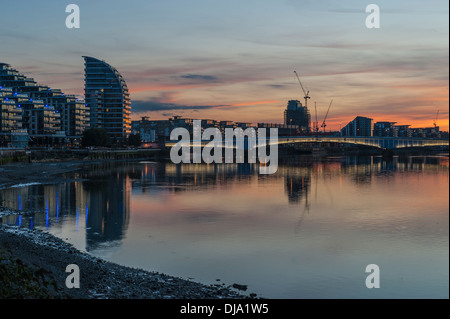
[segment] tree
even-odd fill
[[[141,145],[141,137],[139,133],[135,133],[137,134],[130,134],[128,139],[128,143],[130,146],[134,146],[137,147]]]
[[[106,130],[102,128],[89,128],[91,129],[86,129],[83,133],[82,142],[82,146],[84,147],[97,146],[104,147],[109,146],[110,141]]]

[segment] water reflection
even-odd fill
[[[80,206],[85,209],[86,223],[86,245],[88,251],[97,249],[100,244],[110,241],[118,241],[123,238],[125,232],[128,227],[130,212],[130,203],[131,181],[127,173],[119,171],[112,172],[110,167],[97,167],[94,171],[83,174],[81,178],[89,178],[81,183],[83,190],[89,194],[88,201],[85,206]]]
[[[136,163],[108,163],[92,165],[74,176],[76,181],[61,184],[37,185],[0,190],[0,200],[3,206],[16,210],[42,212],[27,216],[15,216],[4,218],[3,222],[31,228],[37,226],[56,227],[69,218],[75,220],[76,229],[83,227],[86,231],[86,251],[94,250],[103,243],[122,239],[128,227],[130,215],[130,198],[132,190],[155,196],[162,193],[174,193],[195,191],[217,187],[225,190],[236,182],[257,183],[271,187],[281,181],[289,205],[302,205],[302,216],[309,210],[312,179],[315,185],[314,196],[317,201],[317,178],[327,179],[349,177],[358,186],[371,184],[374,178],[385,177],[385,183],[391,183],[395,177],[395,172],[413,172],[431,174],[448,174],[448,157],[412,157],[385,159],[381,157],[367,157],[349,156],[332,158],[292,157],[281,159],[277,173],[273,175],[258,175],[258,164],[188,165],[176,165],[169,163],[146,162]],[[332,196],[329,188],[325,196]]]
[[[258,164],[181,165],[159,162],[110,163],[91,165],[68,177],[72,181],[60,184],[38,185],[0,190],[0,203],[10,209],[39,212],[29,215],[4,217],[2,222],[46,230],[97,256],[134,267],[164,272],[186,278],[193,277],[208,284],[220,277],[224,282],[249,284],[249,289],[268,297],[285,298],[320,297],[411,297],[448,295],[448,156],[391,158],[373,157],[300,157],[280,158],[278,173],[271,175],[260,175]],[[376,262],[382,265],[387,286],[380,293],[367,291],[364,285],[365,265]]]
[[[128,226],[130,211],[131,180],[126,172],[116,172],[112,174],[113,167],[102,165],[84,173],[75,175],[77,181],[59,184],[41,185],[34,185],[26,187],[12,188],[0,191],[0,200],[3,206],[11,209],[35,212],[31,215],[5,217],[4,223],[13,224],[30,228],[39,227],[48,229],[62,227],[67,220],[73,223],[77,230],[82,229],[86,231],[86,251],[92,251],[105,242],[121,240]]]

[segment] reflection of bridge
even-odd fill
[[[276,144],[280,145],[287,144],[314,143],[332,143],[349,144],[370,146],[383,149],[392,149],[416,147],[449,146],[449,140],[439,139],[406,138],[380,137],[343,137],[335,136],[337,137],[328,136],[324,137],[304,136],[300,136],[298,137],[278,137]],[[197,145],[197,146],[203,147],[207,145],[212,146],[209,141],[196,142],[184,142],[184,141],[179,144],[186,147]],[[257,141],[257,147],[275,143],[268,139],[266,144]],[[166,147],[173,147],[178,141],[170,141],[166,143]],[[244,148],[248,149],[248,141],[245,137]],[[225,145],[225,143],[218,142],[217,146]],[[235,141],[233,148],[237,147]]]

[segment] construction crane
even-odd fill
[[[307,107],[307,102],[309,98],[310,100],[309,94],[309,90],[307,93],[304,88],[296,71],[294,69],[294,72],[302,89],[305,96],[304,95],[305,103],[305,107]]]
[[[326,120],[330,109],[333,101],[332,99],[331,101],[327,111],[322,124],[321,126],[324,130],[325,133],[325,129],[327,125],[326,124]]]
[[[315,103],[315,116],[314,129],[316,132],[317,134],[319,130],[318,124],[317,113],[316,101]]]
[[[433,124],[436,129],[437,126],[437,122],[439,114],[439,110],[438,109],[436,116],[435,120],[434,120]]]

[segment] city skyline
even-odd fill
[[[326,1],[319,4],[308,1],[273,1],[212,3],[203,1],[177,2],[172,3],[135,1],[125,4],[79,1],[81,16],[81,29],[65,28],[65,4],[49,1],[44,5],[22,0],[21,3],[1,4],[7,14],[0,22],[2,46],[1,59],[37,81],[83,98],[83,55],[95,56],[115,66],[128,83],[132,102],[132,121],[148,115],[153,119],[163,119],[176,115],[186,117],[249,122],[267,122],[282,123],[284,109],[288,100],[303,100],[303,93],[293,72],[298,72],[311,97],[308,105],[314,118],[313,104],[317,101],[318,119],[320,125],[330,101],[334,101],[327,120],[327,129],[336,131],[358,115],[420,127],[431,127],[439,109],[438,127],[448,132],[448,3],[443,1],[423,2],[415,1],[390,3],[386,1],[378,1],[381,11],[381,29],[366,29],[365,3],[354,1],[339,4]],[[22,17],[20,22],[13,19],[17,13]],[[25,2],[29,10],[19,11]]]

